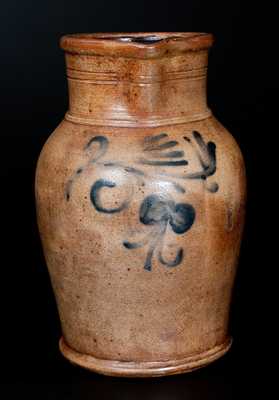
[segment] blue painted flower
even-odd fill
[[[176,256],[173,260],[165,260],[162,253],[163,245],[163,241],[162,239],[169,223],[174,233],[178,234],[182,234],[189,230],[193,224],[195,219],[195,210],[192,205],[185,203],[176,203],[170,198],[163,197],[155,194],[153,194],[146,197],[143,201],[140,208],[140,222],[146,225],[154,226],[152,233],[138,242],[123,241],[123,245],[128,249],[136,249],[144,246],[149,242],[148,250],[144,266],[146,270],[151,271],[152,267],[152,258],[156,250],[159,262],[167,267],[174,267],[180,264],[183,258],[184,253],[182,248],[178,249]]]
[[[193,224],[195,219],[195,210],[191,204],[185,203],[176,203],[170,199],[166,199],[156,194],[152,194],[145,198],[141,206],[140,211],[140,220],[143,224],[148,225],[154,225],[160,223],[164,224],[168,222],[176,234],[182,234],[189,230]]]

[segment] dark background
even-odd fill
[[[276,74],[279,65],[276,57],[278,36],[276,30],[276,13],[268,4],[244,1],[144,1],[10,0],[1,3],[0,24],[1,39],[0,104],[1,126],[0,130],[1,234],[0,317],[1,369],[0,380],[11,393],[19,388],[20,393],[35,394],[37,398],[140,399],[230,399],[246,392],[250,395],[252,388],[258,390],[267,367],[267,355],[272,355],[274,346],[271,338],[272,318],[270,294],[272,282],[275,278],[276,262],[269,259],[271,244],[271,229],[275,223],[276,214],[268,203],[274,195],[267,184],[275,171],[273,189],[276,185],[276,167],[272,165],[271,151],[275,149],[278,80]],[[58,315],[37,232],[34,198],[34,176],[36,161],[43,144],[62,118],[67,108],[67,87],[64,68],[64,56],[58,45],[59,38],[66,33],[100,31],[198,31],[213,32],[217,41],[210,53],[208,83],[208,102],[216,116],[232,133],[242,149],[247,166],[248,188],[247,219],[231,313],[231,330],[235,340],[233,347],[227,356],[203,370],[187,375],[151,380],[133,380],[102,377],[72,366],[61,357],[57,348],[60,331]]]

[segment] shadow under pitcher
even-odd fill
[[[60,349],[64,356],[73,363],[93,371],[107,375],[139,377],[158,376],[187,372],[207,365],[227,352],[232,342],[228,332],[229,310],[243,227],[245,198],[245,170],[242,155],[234,139],[216,119],[207,105],[206,86],[208,51],[213,41],[212,35],[203,33],[68,34],[61,39],[61,47],[65,50],[69,96],[69,109],[64,119],[47,141],[39,158],[36,176],[37,218],[45,256],[61,320],[62,334]]]

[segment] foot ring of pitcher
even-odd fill
[[[166,361],[144,362],[134,362],[111,360],[105,360],[96,358],[90,355],[79,353],[68,346],[62,336],[60,340],[59,345],[60,350],[64,357],[74,364],[97,373],[110,376],[135,377],[152,377],[179,374],[189,372],[204,367],[223,356],[230,348],[232,344],[232,338],[229,338],[224,342],[204,352],[193,355],[182,359]]]

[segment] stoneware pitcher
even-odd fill
[[[216,119],[207,105],[206,86],[208,51],[212,44],[212,35],[203,33],[124,33],[100,34],[67,35],[61,39],[61,47],[65,50],[69,91],[69,110],[64,119],[47,141],[39,158],[36,177],[37,216],[45,256],[60,315],[63,335],[60,341],[60,350],[69,361],[90,370],[109,375],[144,377],[183,373],[206,365],[227,353],[232,341],[228,333],[229,309],[243,227],[245,195],[245,173],[241,153],[234,139]]]

